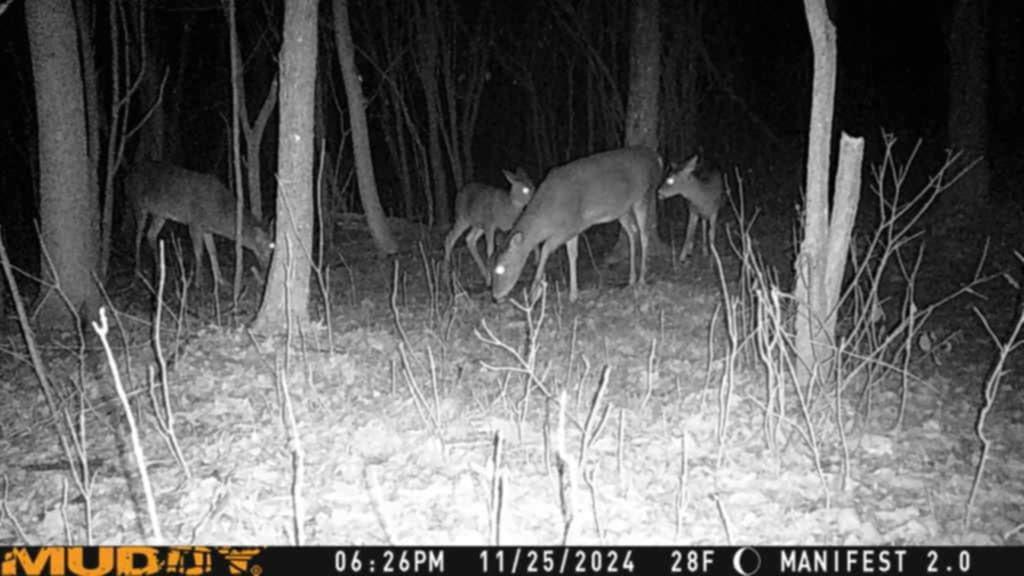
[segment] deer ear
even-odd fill
[[[505,177],[510,184],[521,184],[532,188],[532,181],[526,173],[520,166],[513,172],[506,170],[502,170]]]
[[[680,171],[680,172],[684,172],[691,173],[695,170],[699,161],[699,155],[695,154],[689,159],[685,163]]]

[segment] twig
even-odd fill
[[[981,482],[991,447],[985,428],[988,415],[995,407],[995,403],[1005,371],[1005,366],[1011,353],[1024,343],[1021,337],[1021,333],[1024,328],[1024,306],[1018,310],[1017,321],[1012,331],[1005,341],[1001,341],[992,330],[988,322],[978,309],[973,309],[988,333],[995,343],[999,351],[997,361],[990,374],[984,389],[985,402],[980,410],[975,429],[982,446],[982,450],[977,463],[969,497],[965,504],[963,526],[965,531],[969,528],[971,511]]]
[[[292,457],[292,478],[291,495],[293,514],[294,546],[301,546],[304,542],[304,501],[302,493],[302,488],[304,477],[304,452],[293,409],[286,373],[279,360],[275,371],[280,395],[282,402],[281,411],[282,422],[288,435],[288,441],[289,451]]]
[[[495,432],[491,462],[491,482],[489,502],[490,516],[490,546],[500,546],[502,512],[504,488],[504,476],[501,470],[503,455],[503,447],[500,429]]]
[[[732,546],[733,544],[733,538],[728,514],[721,500],[717,494],[713,493],[711,496],[716,505],[720,520],[722,523],[726,538],[727,545]]]
[[[15,531],[22,542],[30,545],[31,541],[26,534],[17,519],[13,514],[9,506],[8,489],[9,491],[9,481],[7,475],[3,473],[2,477],[3,483],[3,488],[2,509],[6,517],[10,520]]]
[[[681,535],[684,512],[688,501],[688,436],[685,430],[684,430],[680,440],[681,448],[680,457],[681,465],[679,473],[675,501],[675,531],[674,540],[678,541]]]
[[[161,337],[162,325],[163,295],[165,285],[166,267],[164,257],[164,244],[161,240],[159,247],[159,260],[157,293],[153,324],[153,340],[154,352],[159,370],[162,393],[161,398],[162,402],[158,401],[156,393],[156,376],[151,366],[148,372],[149,393],[159,431],[184,473],[186,479],[191,479],[191,471],[182,451],[174,429],[174,414],[169,392],[167,364],[163,353]]]
[[[592,434],[591,429],[592,422],[606,390],[609,379],[611,367],[605,366],[602,372],[598,387],[592,399],[588,413],[582,429],[580,444],[580,452],[578,458],[578,465],[582,468],[588,447],[591,443],[591,436],[596,437],[596,432]]]
[[[618,420],[617,433],[616,462],[617,479],[619,483],[620,489],[624,490],[626,485],[624,479],[625,472],[623,467],[624,437],[625,415],[625,410],[620,407]]]
[[[566,451],[565,432],[567,393],[563,390],[560,395],[559,402],[558,421],[555,440],[556,469],[558,473],[560,505],[560,510],[562,518],[562,546],[568,545],[572,527],[575,519],[576,483],[574,466]]]
[[[597,536],[601,545],[605,545],[604,532],[601,526],[600,518],[598,509],[597,492],[594,480],[595,472],[595,466],[590,466],[583,470],[582,477],[588,488],[591,504],[591,511]]]
[[[105,353],[117,393],[122,405],[129,427],[130,439],[135,460],[140,476],[153,535],[153,542],[157,545],[163,544],[164,540],[157,513],[155,500],[149,476],[145,457],[134,416],[127,396],[123,387],[114,357],[107,338],[108,326],[105,306],[99,309],[99,322],[91,322],[92,328],[99,337]]]
[[[645,375],[646,391],[640,405],[640,410],[643,410],[652,396],[654,383],[653,382],[654,367],[656,356],[658,338],[653,338],[651,342],[650,350],[648,358],[647,369]]]
[[[375,466],[364,466],[364,479],[366,483],[370,497],[371,503],[388,545],[394,545],[395,542],[394,533],[387,518],[384,513],[383,504],[384,500]]]

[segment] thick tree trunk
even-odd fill
[[[334,13],[335,27],[335,39],[346,92],[356,173],[360,197],[369,228],[378,252],[388,255],[397,253],[397,245],[389,230],[384,213],[379,200],[374,173],[365,113],[365,105],[359,77],[354,58],[354,48],[352,40],[348,14],[348,2],[344,0],[334,0],[332,8]]]
[[[661,63],[660,7],[659,0],[636,0],[633,5],[630,47],[630,82],[626,114],[625,141],[627,146],[644,146],[656,152],[660,150],[658,129]],[[648,256],[665,253],[666,248],[656,235],[657,203],[652,190],[647,221],[649,232]],[[620,230],[617,243],[607,258],[607,262],[616,262],[629,258],[629,243],[624,231]]]
[[[799,377],[804,382],[810,375],[810,370],[822,359],[823,350],[817,345],[826,336],[822,330],[827,310],[827,300],[825,286],[826,263],[825,259],[828,234],[829,193],[829,174],[837,56],[834,24],[829,21],[824,0],[804,0],[805,13],[812,43],[814,68],[807,159],[803,231],[803,239],[795,264],[795,297],[797,302],[795,351],[799,361]]]
[[[977,217],[987,204],[989,191],[990,171],[986,156],[988,133],[988,47],[984,16],[987,3],[983,0],[958,0],[954,2],[949,42],[950,55],[948,141],[950,149],[963,152],[962,164],[981,160],[943,195],[939,213],[940,227],[954,226]]]
[[[435,225],[445,227],[451,224],[447,178],[443,160],[443,154],[441,138],[440,93],[437,76],[439,64],[438,47],[438,31],[436,27],[441,25],[437,16],[437,0],[416,0],[424,3],[417,12],[419,17],[416,29],[419,59],[417,69],[424,92],[425,104],[427,113],[428,151],[430,170],[433,180]]]
[[[151,12],[152,8],[146,3],[134,3],[130,2],[125,5],[130,15],[130,22],[140,22],[139,39],[140,49],[145,51],[146,57],[141,61],[144,68],[141,72],[143,76],[140,86],[141,98],[141,106],[145,109],[155,106],[147,120],[138,130],[137,143],[132,159],[136,163],[146,160],[175,160],[174,155],[168,153],[166,146],[168,139],[168,118],[170,99],[164,98],[162,86],[166,67],[163,56],[157,45],[157,39],[153,37],[153,27],[150,23],[151,19],[149,13],[140,17],[139,12]]]
[[[37,111],[39,167],[40,213],[42,241],[50,260],[42,259],[42,276],[49,282],[59,281],[61,289],[75,311],[87,318],[94,318],[102,299],[93,276],[98,271],[99,241],[99,220],[98,199],[90,189],[84,100],[72,0],[35,0],[24,5],[31,53]],[[72,316],[65,302],[52,291],[44,290],[38,303],[40,323],[62,327]]]
[[[88,176],[89,194],[95,198],[100,199],[99,186],[99,169],[101,144],[100,127],[103,122],[100,105],[93,36],[93,30],[91,26],[93,15],[90,4],[84,0],[75,0],[75,12],[77,17],[79,46],[81,58],[86,115],[87,145],[89,168]],[[100,279],[106,278],[110,253],[113,197],[109,189],[103,199],[100,244],[97,272]]]
[[[303,325],[308,322],[309,281],[312,262],[313,218],[313,126],[317,61],[317,0],[286,0],[281,54],[278,171],[279,188],[277,193],[275,250],[263,302],[254,325],[255,330],[266,333],[281,333],[294,324]]]

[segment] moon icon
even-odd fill
[[[742,576],[752,576],[758,572],[761,566],[761,559],[759,554],[756,549],[748,547],[743,547],[736,550],[733,556],[733,568],[736,573]]]

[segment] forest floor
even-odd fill
[[[176,332],[177,295],[169,293],[163,340],[174,426],[190,475],[177,463],[157,428],[144,374],[152,361],[152,297],[127,275],[112,291],[124,329],[112,342],[135,409],[160,524],[168,543],[293,544],[296,494],[307,544],[491,544],[495,438],[501,436],[500,543],[505,544],[560,544],[570,515],[567,543],[640,545],[805,544],[1024,544],[1024,386],[1020,353],[1013,356],[985,428],[991,449],[967,524],[965,514],[982,447],[975,428],[996,350],[973,309],[992,321],[994,333],[1004,338],[1016,314],[1017,292],[999,280],[944,306],[927,327],[940,349],[914,355],[902,423],[896,428],[902,382],[888,379],[873,391],[870,412],[858,411],[859,390],[843,397],[849,480],[832,415],[817,422],[820,472],[798,428],[806,427],[792,394],[780,444],[771,450],[764,428],[765,380],[760,364],[744,356],[736,366],[727,415],[721,411],[725,350],[719,278],[710,260],[699,255],[682,265],[663,255],[653,258],[646,286],[625,287],[628,265],[598,266],[587,247],[600,254],[613,235],[606,230],[580,246],[580,300],[570,305],[564,290],[564,251],[548,264],[552,284],[536,337],[535,374],[544,386],[528,385],[515,354],[481,338],[485,326],[514,351],[526,352],[532,327],[523,311],[491,300],[460,241],[457,253],[466,292],[432,299],[418,242],[435,258],[441,237],[414,225],[394,226],[407,250],[398,256],[399,287],[392,307],[393,261],[376,256],[364,227],[350,221],[336,233],[331,283],[331,332],[322,321],[286,341],[250,335],[242,326],[258,306],[253,288],[238,311],[228,311],[224,291],[218,318],[208,290],[194,289],[180,333]],[[0,513],[0,544],[85,543],[86,511],[17,330],[6,332],[0,369],[0,463],[5,513]],[[152,535],[142,484],[105,358],[91,340],[84,371],[89,408],[84,419],[93,544],[143,543]],[[971,276],[982,244],[978,234],[932,242],[921,275],[921,300],[950,291]],[[76,339],[71,333],[44,341],[43,353],[56,389],[68,399],[79,371]],[[572,469],[567,516],[562,510],[556,451],[559,390],[568,398],[563,454]],[[753,232],[784,277],[789,229],[764,225]],[[992,245],[988,270],[1017,271],[1009,248]],[[299,483],[283,398],[286,389],[302,456]],[[581,459],[581,435],[605,369],[607,378]],[[726,257],[723,276],[731,283],[739,276],[737,259]],[[314,316],[320,317],[318,291],[314,288]]]

